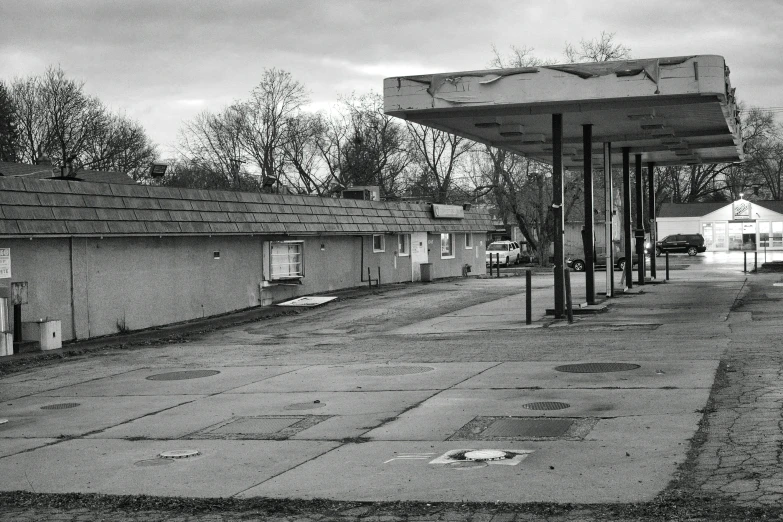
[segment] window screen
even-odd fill
[[[304,277],[304,255],[303,242],[270,242],[270,279],[274,280],[281,279],[291,279]]]

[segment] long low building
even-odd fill
[[[12,279],[0,279],[6,295],[10,282],[28,282],[28,303],[23,306],[24,320],[50,317],[61,321],[63,340],[80,339],[183,321],[276,302],[289,298],[367,284],[368,274],[384,284],[420,280],[423,264],[434,278],[461,275],[467,264],[472,274],[485,274],[485,235],[494,227],[487,211],[461,206],[326,198],[306,196],[212,191],[148,186],[0,177],[0,249],[10,249]]]
[[[724,252],[738,250],[783,250],[783,201],[776,200],[750,201],[741,198],[733,202],[713,202],[680,204],[664,203],[657,216],[657,236],[661,239],[678,234],[702,234],[708,251]]]

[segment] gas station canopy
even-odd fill
[[[734,92],[729,81],[729,69],[720,55],[690,56],[461,72],[388,78],[384,80],[385,113],[549,163],[553,161],[552,114],[563,114],[563,167],[580,170],[583,165],[583,125],[592,125],[594,166],[603,166],[600,143],[610,143],[614,153],[626,147],[633,156],[641,154],[643,162],[664,165],[737,162],[743,159],[740,123]],[[621,155],[612,154],[612,164],[620,165]]]

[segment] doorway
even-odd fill
[[[411,249],[412,281],[421,281],[421,263],[428,263],[427,238],[427,232],[415,232],[411,234]]]

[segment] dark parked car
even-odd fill
[[[594,252],[594,267],[597,269],[601,268],[606,269],[606,257],[605,248],[602,246],[596,246]],[[576,272],[583,272],[586,267],[585,261],[578,257],[569,257],[566,261],[568,267]],[[619,270],[625,270],[625,256],[616,246],[614,260],[615,268]],[[633,266],[638,266],[638,256],[634,251],[632,255]]]
[[[694,256],[698,253],[705,252],[706,249],[704,237],[700,234],[677,234],[675,235],[669,235],[656,243],[656,256],[659,256],[666,252],[675,253],[686,253],[690,256]]]

